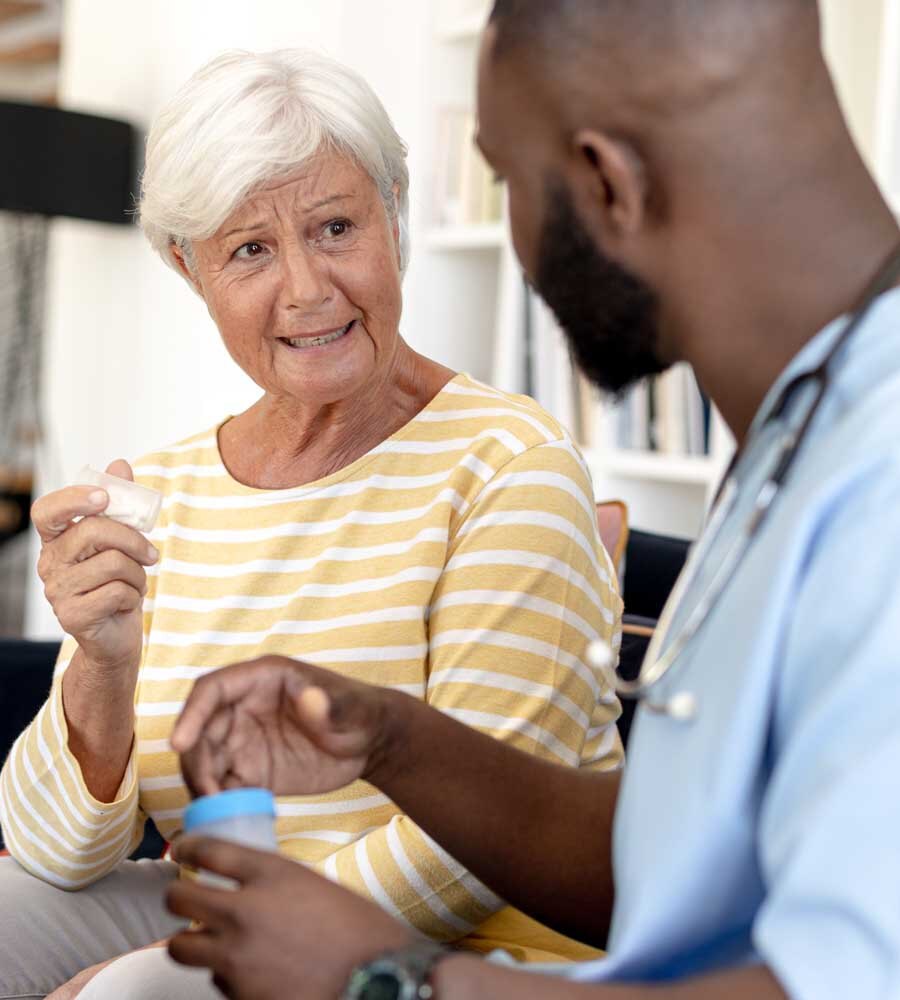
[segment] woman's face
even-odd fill
[[[294,399],[306,405],[322,406],[348,399],[387,372],[399,341],[398,327],[402,305],[397,224],[389,219],[382,199],[372,179],[352,161],[335,153],[322,153],[300,171],[251,195],[210,239],[194,243],[195,272],[192,278],[236,363],[271,396]]]

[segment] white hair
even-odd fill
[[[148,135],[139,211],[141,226],[154,249],[177,271],[172,247],[179,247],[192,267],[191,242],[210,238],[250,194],[279,178],[294,172],[320,151],[333,150],[355,161],[371,178],[381,194],[389,218],[398,222],[400,237],[400,269],[405,272],[409,257],[407,150],[377,95],[359,74],[334,60],[306,50],[286,49],[260,53],[233,50],[222,54],[195,73],[157,116]]]

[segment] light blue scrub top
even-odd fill
[[[793,1000],[884,1000],[900,998],[900,290],[883,295],[836,360],[831,387],[780,497],[717,607],[669,676],[654,691],[655,701],[685,690],[697,696],[700,714],[688,724],[639,709],[631,741],[614,832],[615,905],[608,958],[554,971],[581,981],[670,981],[747,963],[767,963]],[[731,540],[747,524],[747,511],[771,466],[773,440],[782,426],[764,422],[786,382],[816,366],[841,330],[844,320],[831,324],[799,353],[765,399],[737,474],[741,497],[684,608],[689,609]],[[789,406],[789,420],[807,407],[809,395],[801,390]]]

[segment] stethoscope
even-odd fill
[[[698,700],[694,693],[683,689],[658,700],[652,697],[652,690],[666,677],[710,617],[765,522],[775,500],[782,489],[830,385],[831,364],[847,342],[863,323],[875,301],[895,283],[900,274],[900,249],[898,245],[862,297],[861,302],[820,364],[811,371],[798,375],[783,388],[765,420],[755,433],[785,416],[790,401],[802,385],[816,386],[811,403],[797,430],[786,428],[779,438],[770,473],[759,489],[747,519],[677,634],[667,643],[672,623],[686,595],[693,587],[706,556],[717,543],[738,499],[739,489],[735,472],[743,451],[735,455],[727,470],[704,532],[677,581],[654,630],[637,679],[630,681],[621,676],[617,666],[611,667],[609,649],[598,642],[588,647],[588,660],[598,669],[607,670],[617,696],[639,700],[650,711],[684,722],[694,721],[698,713]]]

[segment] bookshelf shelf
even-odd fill
[[[615,449],[606,449],[602,451],[594,450],[585,455],[590,466],[608,476],[692,485],[708,489],[713,485],[720,468],[720,463],[713,458],[705,456],[686,456],[635,450]]]
[[[507,240],[507,228],[505,223],[496,223],[476,223],[464,225],[438,227],[431,230],[427,236],[428,249],[450,251],[487,250],[500,250]]]

